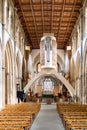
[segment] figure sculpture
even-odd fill
[[[46,54],[47,62],[50,62],[50,51],[52,50],[52,46],[51,43],[52,45],[51,41],[51,37],[47,36],[49,37],[46,37],[45,42],[45,46]]]

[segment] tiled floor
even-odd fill
[[[56,104],[46,105],[48,104],[42,104],[41,107],[41,109],[36,118],[34,121],[33,125],[31,126],[30,130],[65,130],[62,123],[61,119],[58,114],[56,108]]]

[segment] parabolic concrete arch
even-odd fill
[[[32,78],[26,86],[25,85],[24,91],[26,94],[28,90],[34,82],[40,78],[44,77],[45,76],[50,76],[50,75],[55,77],[61,81],[66,87],[70,93],[72,97],[75,95],[75,91],[73,87],[71,85],[63,76],[58,73],[53,69],[42,69],[42,70],[36,77]]]

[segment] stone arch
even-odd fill
[[[61,81],[66,87],[70,93],[72,97],[75,95],[75,92],[73,88],[69,83],[63,76],[58,73],[53,69],[49,70],[51,69],[44,69],[46,70],[43,69],[36,77],[32,78],[32,80],[25,86],[24,91],[26,93],[33,83],[38,79],[45,76],[50,76],[50,75],[55,77]]]
[[[5,104],[9,104],[10,103],[11,104],[13,99],[12,94],[13,96],[13,58],[12,60],[13,55],[12,44],[10,40],[11,39],[9,39],[6,44],[5,53]]]

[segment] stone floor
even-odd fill
[[[54,103],[50,105],[44,104],[41,105],[41,109],[33,123],[33,124],[30,129],[31,130],[65,130],[60,117],[59,116],[56,109],[56,104]]]

